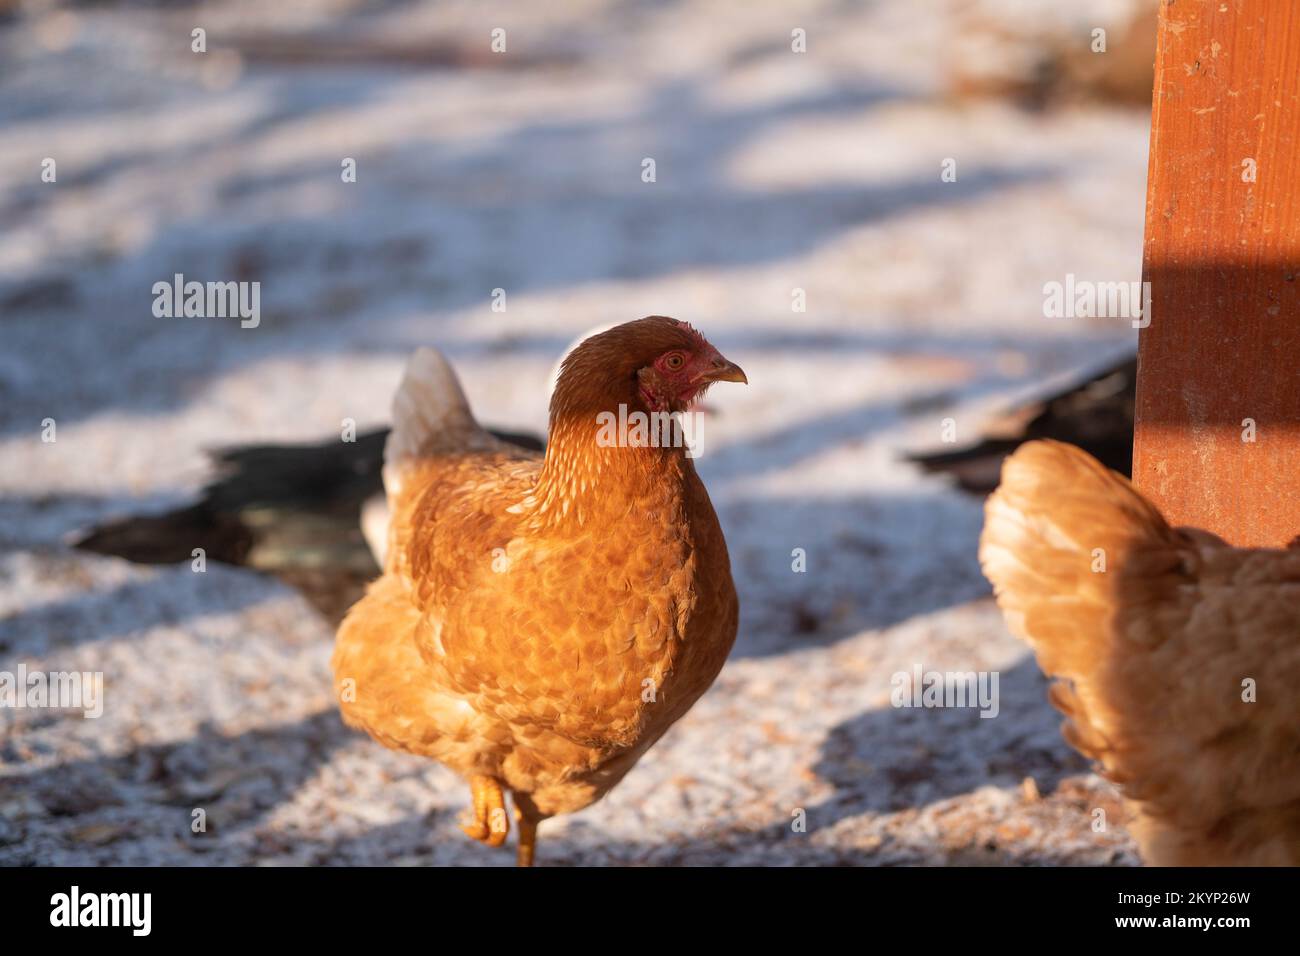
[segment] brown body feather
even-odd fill
[[[484,437],[442,382],[425,397],[452,410],[403,430],[399,420],[385,473],[391,512],[385,572],[340,627],[333,664],[345,719],[390,747],[433,757],[466,776],[496,777],[539,817],[575,811],[600,798],[714,681],[735,639],[738,609],[724,538],[703,484],[682,448],[599,447],[595,439],[596,411],[636,402],[635,343],[614,331],[589,340],[566,365],[552,403],[551,432],[544,460]],[[418,395],[421,360],[417,359],[402,392]],[[643,330],[672,340],[673,327]],[[441,374],[424,352],[432,376]]]
[[[1300,861],[1300,706],[1294,690],[1300,680],[1300,550],[1235,549],[1204,531],[1172,528],[1130,484],[1076,448],[1052,442],[1033,442],[1020,448],[1005,464],[1001,486],[988,503],[979,557],[1013,632],[1031,644],[1045,673],[1057,679],[1050,699],[1066,716],[1062,734],[1122,789],[1137,811],[1134,826],[1146,862],[1162,865],[1297,865]],[[1255,703],[1243,699],[1247,679],[1258,689]]]

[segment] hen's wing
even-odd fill
[[[1300,550],[1235,550],[1205,532],[1173,529],[1125,480],[1072,446],[1043,441],[1026,444],[1005,462],[1001,487],[988,502],[979,557],[1012,631],[1031,644],[1044,671],[1058,680],[1050,699],[1067,717],[1062,734],[1140,804],[1137,830],[1148,862],[1168,864],[1300,863],[1300,703],[1293,691],[1300,678]],[[1257,688],[1257,701],[1245,701],[1247,680]]]

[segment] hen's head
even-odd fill
[[[651,412],[682,412],[716,381],[748,383],[744,371],[721,355],[699,332],[685,322],[662,316],[651,316],[614,327],[584,340],[563,361],[552,399],[552,413],[616,410],[619,404]]]

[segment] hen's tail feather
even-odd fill
[[[463,390],[451,365],[437,349],[421,347],[411,357],[392,404],[392,428],[385,445],[383,476],[385,489],[390,502],[400,493],[403,476],[412,463],[433,456],[496,446],[497,440],[481,427],[474,418]]]
[[[1037,441],[1023,446],[1004,463],[1002,483],[986,505],[986,522],[980,545],[980,561],[1013,632],[1031,645],[1044,672],[1065,682],[1054,686],[1049,699],[1067,717],[1062,732],[1072,746],[1101,763],[1108,776],[1122,783],[1127,774],[1114,759],[1116,742],[1124,736],[1106,689],[1107,674],[1118,659],[1116,643],[1126,641],[1151,647],[1163,640],[1162,630],[1142,627],[1131,609],[1151,606],[1183,581],[1185,539],[1128,482],[1077,448],[1051,441]],[[1126,613],[1123,628],[1116,618]]]

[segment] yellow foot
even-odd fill
[[[481,775],[470,778],[472,793],[472,817],[462,825],[462,830],[471,838],[482,842],[491,847],[500,847],[505,843],[509,830],[509,824],[505,806],[504,793],[499,781],[489,776]]]

